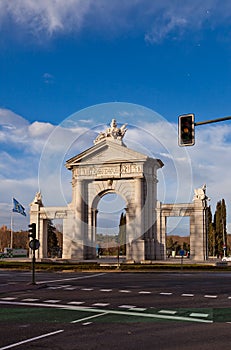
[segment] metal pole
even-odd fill
[[[35,256],[35,242],[33,242],[34,244],[33,243],[32,254],[32,285],[35,285],[36,284],[35,279],[35,259],[36,261]]]
[[[10,244],[10,248],[13,249],[13,213],[11,213],[11,237]]]
[[[228,117],[219,118],[211,120],[204,121],[200,122],[197,122],[194,124],[195,126],[207,124],[219,122],[229,120],[231,120],[231,116],[226,116]]]

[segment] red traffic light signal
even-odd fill
[[[36,224],[34,223],[31,224],[27,226],[29,226],[29,230],[30,234],[27,236],[30,237],[32,238],[32,240],[36,239]]]
[[[179,146],[191,146],[195,144],[195,133],[194,129],[195,125],[194,118],[194,114],[187,114],[183,115],[180,115],[178,119],[178,138]]]

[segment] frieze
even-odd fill
[[[143,168],[142,164],[123,163],[123,164],[108,166],[88,166],[78,167],[77,172],[77,177],[100,178],[119,177],[123,176],[123,177],[130,174],[142,174],[143,170]],[[75,175],[73,180],[76,179],[76,175]]]

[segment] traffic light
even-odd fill
[[[30,234],[29,233],[28,237],[31,237],[33,241],[34,240],[36,239],[36,224],[34,223],[31,224],[27,226],[29,226],[29,230]]]
[[[194,114],[187,114],[183,115],[180,115],[178,119],[178,138],[179,146],[191,146],[195,144],[195,136],[194,129],[195,125],[194,120]]]

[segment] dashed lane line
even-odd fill
[[[181,294],[182,297],[194,297],[194,294],[182,293],[184,294]]]
[[[215,299],[219,296],[215,295],[204,295],[205,298],[207,298]]]
[[[112,289],[100,289],[100,292],[112,292]]]
[[[163,295],[169,296],[173,294],[174,293],[168,292],[161,292],[158,294]]]
[[[95,289],[91,288],[83,288],[80,290],[85,291],[93,291]]]

